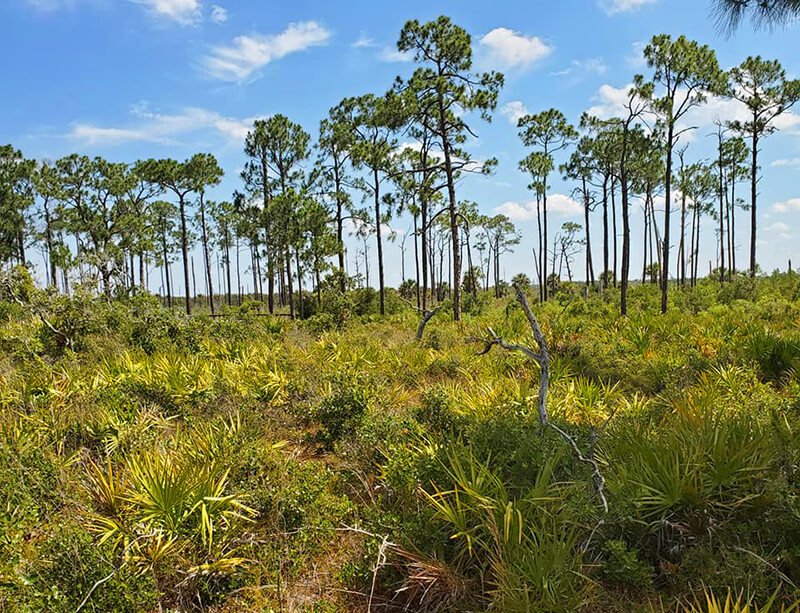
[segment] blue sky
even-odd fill
[[[494,177],[469,179],[459,187],[459,199],[475,200],[484,213],[507,212],[513,217],[524,240],[504,262],[505,275],[531,271],[531,248],[535,240],[535,219],[531,219],[527,178],[516,169],[525,152],[513,127],[518,112],[559,108],[575,123],[585,109],[611,115],[635,72],[649,73],[641,58],[641,45],[657,33],[684,34],[716,49],[721,66],[728,68],[754,53],[780,60],[791,76],[800,75],[800,61],[795,52],[797,31],[753,32],[748,24],[730,39],[716,34],[706,0],[591,0],[476,2],[367,2],[359,0],[274,2],[246,0],[3,0],[0,4],[0,50],[6,59],[0,69],[5,94],[0,99],[0,141],[13,143],[28,156],[55,158],[75,151],[123,162],[145,157],[183,158],[202,150],[216,155],[227,175],[211,197],[223,200],[239,187],[243,138],[252,119],[281,112],[316,136],[320,119],[343,97],[387,90],[396,75],[410,75],[414,65],[395,51],[396,38],[406,19],[430,20],[444,13],[473,35],[476,68],[501,70],[507,77],[492,124],[473,123],[480,138],[468,144],[475,159],[498,157],[499,165]],[[800,116],[792,114],[781,119],[781,131],[764,142],[761,158],[759,263],[768,271],[800,257],[794,245],[800,231],[800,192],[795,177],[800,164]],[[714,100],[691,119],[698,128],[691,134],[687,160],[713,156],[713,119],[742,111],[727,101]],[[553,228],[581,215],[568,197],[573,186],[552,177]],[[737,217],[738,262],[746,261],[748,238],[746,213]],[[387,283],[400,281],[399,247],[391,244],[387,254]],[[640,266],[640,211],[633,212],[633,271]],[[707,220],[701,261],[716,258],[711,220]],[[592,218],[596,262],[601,256],[600,216]],[[399,233],[409,230],[409,218],[392,221]]]

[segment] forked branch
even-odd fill
[[[430,310],[419,308],[410,301],[401,297],[405,302],[415,310],[421,313],[423,316],[420,322],[419,322],[416,334],[416,339],[421,340],[423,336],[425,327],[434,316],[442,310],[443,306],[438,306]]]
[[[538,347],[538,352],[526,346],[508,343],[489,328],[490,338],[473,338],[466,339],[472,342],[483,342],[486,346],[476,355],[487,355],[495,344],[506,350],[522,352],[539,365],[541,371],[540,378],[538,401],[538,415],[541,426],[550,426],[568,443],[575,453],[579,461],[592,466],[594,487],[603,507],[604,513],[608,514],[608,504],[605,492],[605,481],[594,455],[596,433],[593,429],[589,455],[583,454],[574,438],[562,429],[549,421],[547,409],[547,395],[549,384],[549,375],[550,357],[547,343],[537,319],[529,305],[526,296],[520,286],[515,284],[514,289],[518,301],[528,320]]]
[[[540,368],[540,380],[538,400],[538,417],[541,425],[546,426],[549,422],[547,410],[547,395],[549,384],[549,352],[547,343],[538,322],[529,305],[523,290],[517,284],[513,285],[517,300],[524,312],[532,329],[538,348],[538,352],[528,347],[509,343],[495,333],[493,329],[489,327],[490,339],[474,338],[466,339],[472,342],[483,342],[486,346],[476,355],[484,355],[489,353],[493,346],[497,345],[509,351],[520,351],[536,362]]]

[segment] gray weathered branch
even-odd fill
[[[514,288],[517,300],[526,316],[530,325],[538,347],[538,353],[529,347],[508,343],[489,328],[490,338],[482,339],[471,337],[466,340],[473,342],[483,342],[486,346],[476,355],[484,355],[489,353],[493,346],[497,345],[506,350],[522,352],[537,363],[541,368],[538,402],[538,416],[541,425],[553,428],[571,447],[580,461],[592,467],[595,491],[600,499],[605,514],[608,514],[608,502],[605,493],[605,480],[594,457],[594,448],[596,440],[596,431],[592,429],[592,440],[590,444],[590,453],[584,456],[574,438],[559,427],[549,421],[547,409],[547,395],[549,384],[549,371],[550,359],[548,346],[537,319],[534,314],[521,287],[515,284]]]

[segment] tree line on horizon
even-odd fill
[[[216,295],[231,305],[243,293],[240,245],[251,253],[243,272],[252,274],[253,296],[266,302],[270,312],[288,305],[290,316],[302,315],[304,282],[309,282],[319,298],[323,285],[345,293],[352,283],[347,274],[344,235],[350,226],[363,242],[364,272],[369,286],[369,244],[374,236],[381,313],[385,313],[384,245],[392,218],[405,211],[413,217],[414,275],[406,280],[404,241],[402,282],[422,312],[448,295],[456,321],[461,318],[463,294],[501,287],[500,257],[520,241],[517,230],[506,215],[482,216],[478,204],[463,197],[462,180],[468,175],[491,175],[498,160],[474,160],[463,145],[475,133],[474,121],[490,121],[504,80],[502,73],[473,71],[471,36],[444,16],[427,23],[408,21],[399,35],[397,50],[411,55],[417,66],[410,78],[398,77],[386,93],[345,98],[321,122],[317,139],[282,114],[255,121],[245,140],[242,186],[228,202],[207,200],[206,191],[219,183],[224,173],[214,156],[204,152],[185,160],[149,159],[127,164],[73,154],[55,161],[28,159],[10,144],[0,148],[0,264],[27,265],[30,247],[42,249],[47,285],[66,293],[73,282],[91,280],[109,300],[115,292],[148,287],[149,265],[159,265],[168,305],[178,293],[169,267],[179,253],[186,313],[190,314],[197,283],[190,246],[198,243],[202,253],[202,276],[213,315]],[[531,152],[518,164],[535,196],[537,229],[533,274],[542,302],[549,299],[565,269],[571,281],[574,256],[584,252],[586,293],[619,288],[621,315],[627,312],[627,290],[632,279],[630,214],[635,198],[644,211],[642,280],[659,284],[665,313],[671,278],[680,286],[693,285],[699,276],[701,220],[707,216],[715,220],[717,272],[721,283],[740,271],[757,274],[758,155],[764,138],[777,131],[776,120],[800,99],[800,81],[789,80],[779,62],[751,56],[728,72],[720,68],[713,49],[681,36],[656,35],[643,50],[650,76],[635,75],[620,116],[607,119],[584,114],[575,126],[556,108],[523,116],[518,123],[520,141]],[[682,140],[688,112],[706,103],[710,95],[737,100],[748,110],[748,119],[718,118],[715,159],[692,161]],[[574,193],[583,210],[583,223],[566,222],[554,236],[548,216],[548,182],[556,172],[576,185]],[[749,261],[745,268],[736,262],[736,209],[750,211]],[[592,254],[592,212],[602,217],[602,263],[599,271]],[[214,288],[214,255],[221,287]],[[663,212],[654,203],[663,196]],[[556,167],[556,154],[567,160]]]

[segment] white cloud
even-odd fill
[[[212,5],[211,16],[210,14],[211,21],[217,24],[222,24],[226,22],[228,18],[228,14],[226,9],[218,5]]]
[[[597,57],[584,60],[573,60],[570,67],[550,73],[554,76],[578,75],[591,74],[601,75],[606,73],[608,68],[602,58]]]
[[[523,201],[525,202],[513,201],[508,201],[495,208],[495,212],[506,215],[510,219],[516,221],[528,221],[537,219],[536,200]],[[564,194],[556,193],[548,195],[547,201],[548,209],[548,213],[554,213],[564,218],[576,216],[582,214],[583,210],[582,206],[570,197]]]
[[[356,48],[367,48],[376,46],[374,40],[375,39],[370,38],[365,31],[361,31],[358,39],[351,44],[351,47]]]
[[[601,119],[607,119],[624,115],[625,111],[625,105],[629,98],[629,94],[632,84],[625,85],[621,88],[617,88],[609,84],[604,84],[598,90],[592,101],[597,102],[587,110],[588,113]]]
[[[493,29],[479,40],[480,48],[485,55],[482,61],[489,66],[500,69],[521,68],[527,68],[550,53],[554,50],[538,37],[534,36],[526,36],[510,29],[501,27]]]
[[[215,133],[229,143],[242,143],[255,118],[238,119],[226,117],[217,112],[195,107],[189,107],[176,114],[165,114],[154,112],[145,104],[134,105],[131,112],[137,120],[133,126],[119,127],[105,127],[87,123],[75,123],[67,136],[86,145],[107,146],[118,145],[130,142],[145,142],[166,145],[173,145],[182,142],[185,135],[208,131]]]
[[[501,114],[505,116],[513,126],[517,126],[519,119],[529,114],[529,111],[521,101],[511,101],[502,106],[500,110]]]
[[[144,6],[154,15],[163,18],[171,20],[183,26],[193,25],[202,20],[202,7],[199,0],[130,0],[133,2]]]
[[[791,158],[787,159],[779,159],[772,162],[769,166],[776,167],[791,167],[800,166],[800,158]]]
[[[777,222],[773,223],[765,229],[768,231],[777,234],[782,240],[787,240],[792,238],[791,229],[789,225],[783,222]]]
[[[34,8],[46,12],[73,6],[76,2],[76,0],[27,0],[27,3]]]
[[[646,46],[646,43],[642,41],[637,41],[631,44],[632,49],[630,54],[625,57],[625,62],[629,68],[638,69],[644,67],[646,64],[646,60],[644,56],[644,50]]]
[[[635,11],[647,5],[655,4],[658,0],[599,0],[599,5],[604,12],[609,15],[613,15],[624,12]]]
[[[715,129],[715,122],[719,119],[726,120],[748,121],[750,115],[746,106],[737,100],[708,95],[706,102],[689,110],[686,114],[678,123],[677,127],[678,131],[691,127],[699,129],[684,132],[681,137],[682,142],[690,142],[695,138],[698,130]],[[617,88],[609,84],[604,84],[598,90],[593,99],[594,103],[586,112],[601,119],[624,116],[626,112],[625,105],[628,101],[632,84]],[[800,115],[788,111],[777,117],[773,124],[778,130],[795,130],[800,127]],[[677,95],[679,99],[684,94],[680,89]]]
[[[413,60],[413,54],[409,52],[402,52],[392,47],[387,46],[381,50],[378,56],[382,61],[389,62],[409,62]]]
[[[782,202],[776,202],[772,207],[772,211],[776,213],[788,213],[795,212],[800,213],[800,198],[793,198]]]
[[[332,34],[320,24],[314,21],[291,23],[284,31],[276,35],[243,35],[235,38],[230,45],[215,46],[209,55],[204,58],[204,68],[213,77],[224,81],[240,82],[245,80],[272,61],[293,53],[315,46],[325,45]]]

